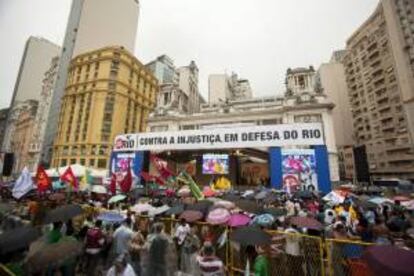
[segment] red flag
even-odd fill
[[[74,174],[70,166],[66,169],[66,170],[60,177],[61,180],[68,183],[76,190],[77,190],[79,185],[78,180]]]
[[[35,176],[36,180],[39,193],[40,192],[44,192],[50,187],[51,183],[51,181],[43,167],[40,164],[37,169],[36,178]]]
[[[111,181],[109,187],[110,192],[114,195],[116,194],[116,177],[115,173],[112,173]]]
[[[167,162],[158,157],[154,155],[150,155],[150,159],[152,163],[156,168],[162,178],[166,179],[170,177],[174,176],[174,174],[168,167]]]
[[[128,165],[128,170],[126,176],[120,182],[120,187],[122,192],[124,193],[128,193],[130,191],[132,184],[132,176],[130,167]]]

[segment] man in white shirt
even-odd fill
[[[180,247],[183,243],[187,235],[190,233],[191,229],[188,223],[183,219],[182,218],[179,225],[176,229],[174,237],[177,239],[177,242]]]
[[[113,233],[114,251],[116,255],[117,256],[128,253],[129,245],[130,240],[131,240],[133,235],[133,231],[128,226],[132,223],[128,217],[117,230]]]

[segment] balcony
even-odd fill
[[[402,154],[398,154],[388,155],[387,158],[388,162],[393,163],[403,162],[404,163],[406,161],[414,161],[414,154],[410,154],[400,153]]]
[[[386,144],[386,152],[396,152],[400,151],[407,150],[411,149],[412,145],[408,144],[396,144],[392,145]]]

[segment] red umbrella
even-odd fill
[[[250,217],[244,214],[233,214],[228,221],[227,224],[232,227],[238,227],[247,225],[251,221]]]
[[[186,210],[181,214],[179,218],[191,223],[202,219],[203,217],[203,213],[199,211],[193,210]]]
[[[308,228],[311,229],[319,230],[323,228],[323,226],[320,222],[313,218],[307,217],[303,217],[298,216],[290,218],[290,222],[298,227]]]

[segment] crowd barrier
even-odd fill
[[[270,275],[296,276],[373,276],[367,265],[362,257],[364,250],[372,244],[353,240],[324,239],[318,236],[314,236],[294,233],[286,233],[282,231],[270,230],[268,232],[272,238],[272,242],[264,248],[268,256],[270,271]],[[254,272],[254,261],[249,253],[250,248],[239,245],[228,240],[223,247],[217,247],[216,254],[224,261],[228,275],[245,275],[246,262],[249,258],[250,268],[250,272]],[[207,226],[210,230],[216,244],[225,231],[230,236],[232,228],[221,225],[211,225],[205,222],[195,222],[191,224],[197,226],[200,234],[203,226]],[[164,224],[166,232],[172,235],[174,234],[174,229],[179,220],[172,218],[161,218],[160,221]],[[149,224],[150,218],[144,216],[138,216],[138,221],[147,221],[142,225]]]

